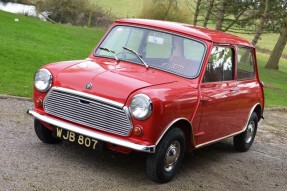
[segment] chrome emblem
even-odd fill
[[[91,90],[92,88],[92,84],[91,83],[87,83],[86,86],[86,90]]]

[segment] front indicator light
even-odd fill
[[[40,98],[39,98],[35,100],[35,106],[37,107],[41,107],[43,104],[43,100]]]
[[[135,128],[134,126],[133,133],[137,136],[143,135],[142,134],[142,128],[138,126],[136,126]]]

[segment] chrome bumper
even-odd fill
[[[28,110],[27,113],[33,116],[37,119],[45,122],[73,132],[90,137],[91,138],[109,143],[115,144],[116,145],[125,147],[142,152],[153,153],[155,152],[155,145],[148,146],[144,145],[137,144],[127,141],[105,135],[104,134],[84,129],[76,125],[58,120],[48,116],[42,115],[38,113],[33,110]]]

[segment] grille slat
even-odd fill
[[[99,120],[102,119],[100,118],[93,116],[84,116],[80,114],[76,116],[78,117],[76,118],[72,118],[74,119],[76,120],[81,118],[84,120],[85,119],[90,121]],[[111,120],[109,118],[105,117],[106,118],[101,118],[104,120],[102,121],[107,121],[108,119],[108,122],[112,123],[117,124],[117,126],[125,125],[129,125],[125,122],[127,121],[124,121],[120,120],[122,121],[114,120],[115,119]],[[58,115],[62,115],[68,117],[69,117],[69,112],[71,110],[60,110],[57,112],[54,113]],[[72,117],[70,115],[71,119]],[[101,121],[98,122],[101,123]]]
[[[129,119],[124,110],[108,104],[100,102],[101,101],[91,99],[90,97],[86,97],[68,92],[58,90],[54,90],[53,87],[45,99],[44,104],[44,108],[46,112],[50,114],[64,119],[70,121],[93,128],[97,129],[111,133],[124,136],[128,136],[132,127],[131,123]]]
[[[84,110],[81,108],[80,110],[76,110],[79,108],[75,108],[74,105],[66,105],[66,106],[65,110],[70,108],[70,109],[80,112],[84,112],[88,110],[89,110],[89,114],[91,112],[100,112],[98,111],[104,112],[104,114],[114,115],[116,117],[121,117],[122,115],[122,111],[119,111],[121,112],[115,110],[114,112],[110,110],[105,110],[102,108],[98,108],[98,107],[96,108],[90,107],[85,110]],[[54,109],[56,109],[60,106],[58,105],[64,104],[57,101],[58,102],[53,101],[53,105],[49,104],[51,105],[48,106]],[[57,103],[59,104],[56,104]]]

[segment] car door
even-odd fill
[[[200,105],[202,112],[198,136],[196,138],[197,145],[200,145],[215,141],[235,132],[237,127],[237,116],[240,114],[239,107],[237,100],[238,92],[237,82],[235,79],[235,48],[230,46],[214,46],[212,50],[204,76],[203,81],[200,86]]]
[[[262,92],[260,87],[261,85],[259,81],[258,81],[256,77],[255,62],[255,49],[253,49],[249,47],[245,47],[241,46],[243,47],[237,47],[237,58],[236,77],[238,84],[238,99],[240,107],[241,114],[240,115],[240,119],[238,119],[238,122],[239,128],[243,129],[246,125],[249,119],[252,109],[253,108],[254,110],[254,106],[260,102],[263,102],[263,100],[260,100]]]

